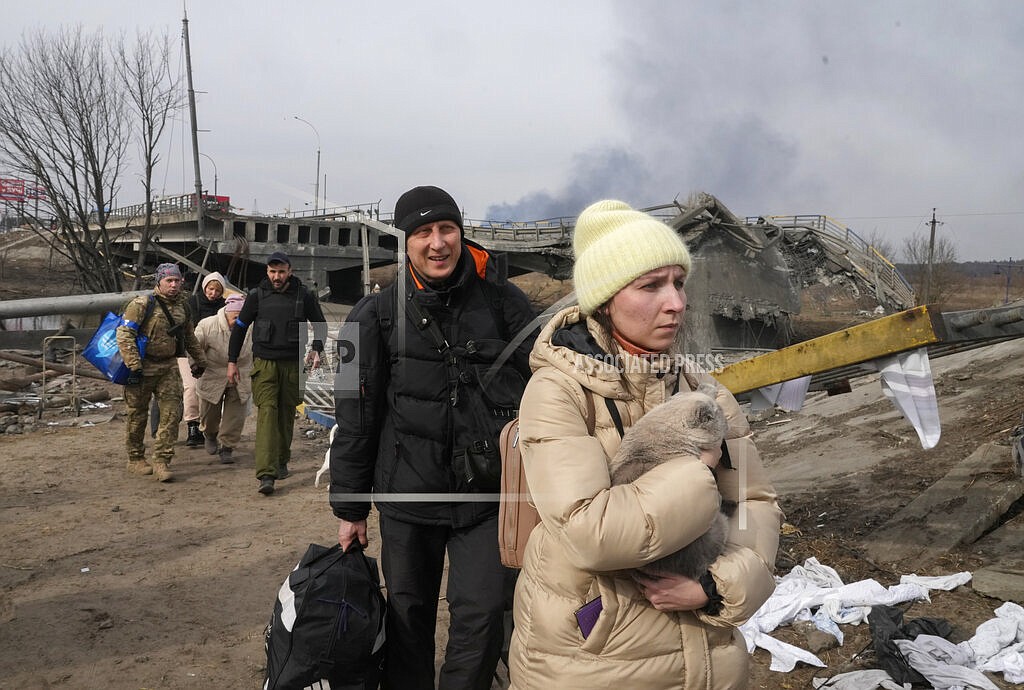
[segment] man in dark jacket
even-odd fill
[[[400,196],[395,209],[395,226],[406,233],[406,260],[394,284],[361,300],[351,312],[339,338],[340,348],[352,332],[358,363],[358,383],[352,391],[336,391],[336,432],[330,455],[332,512],[340,519],[339,542],[343,548],[367,543],[368,494],[373,491],[380,516],[381,560],[388,591],[387,651],[384,687],[417,690],[434,688],[434,642],[437,608],[446,551],[449,562],[447,598],[450,616],[448,644],[440,678],[441,689],[469,690],[489,688],[501,651],[507,570],[501,565],[497,545],[497,433],[516,412],[529,370],[528,361],[534,333],[502,360],[504,346],[535,317],[524,293],[501,276],[494,256],[464,237],[462,216],[453,198],[438,187],[417,187]]]
[[[273,252],[268,259],[266,278],[248,294],[239,314],[229,342],[227,372],[230,383],[237,384],[239,377],[237,363],[249,326],[253,326],[252,347],[254,357],[251,374],[253,400],[258,409],[255,448],[256,473],[259,493],[269,495],[275,491],[275,480],[287,477],[294,426],[295,409],[302,399],[299,382],[299,364],[303,357],[299,349],[307,323],[312,324],[314,337],[304,363],[312,369],[319,367],[326,333],[326,323],[316,295],[305,288],[297,276],[292,275],[290,260],[284,252]]]

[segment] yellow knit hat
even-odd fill
[[[603,200],[588,206],[578,217],[574,228],[573,247],[576,259],[574,267],[574,285],[580,309],[584,315],[589,315],[636,278],[650,271],[664,266],[679,265],[689,275],[691,259],[685,244],[677,233],[663,222],[620,201],[614,200]]]

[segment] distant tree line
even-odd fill
[[[867,239],[868,243],[891,262],[899,264],[899,269],[914,290],[919,304],[923,303],[926,292],[930,292],[929,303],[942,304],[963,287],[965,276],[957,267],[958,255],[955,245],[949,237],[944,235],[936,235],[934,245],[931,250],[931,268],[930,285],[928,273],[930,233],[917,233],[905,239],[898,252],[888,237],[874,231]]]
[[[0,167],[37,185],[45,193],[37,208],[25,209],[34,231],[74,265],[81,287],[88,292],[122,291],[124,277],[112,244],[121,230],[111,228],[108,215],[126,174],[140,182],[145,196],[140,245],[130,281],[139,288],[143,262],[152,231],[153,174],[160,160],[156,149],[166,126],[182,105],[178,78],[169,70],[170,39],[140,32],[132,41],[123,35],[108,39],[101,30],[87,35],[80,26],[49,32],[42,30],[24,33],[18,46],[0,46]]]

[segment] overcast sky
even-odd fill
[[[529,220],[577,213],[590,201],[613,196],[641,207],[685,198],[697,190],[713,194],[738,215],[827,214],[867,238],[876,232],[898,248],[906,237],[927,231],[932,207],[963,260],[1024,258],[1024,40],[1024,2],[1008,1],[677,2],[592,0],[507,2],[296,0],[292,2],[188,1],[192,62],[202,151],[216,162],[218,192],[246,211],[300,210],[312,206],[318,133],[328,206],[378,201],[388,213],[403,190],[419,184],[436,184],[450,191],[471,218]],[[79,24],[113,34],[141,29],[169,33],[179,45],[183,5],[180,0],[37,0],[5,3],[0,24],[0,45],[16,47],[24,30]],[[187,122],[181,122],[163,145],[167,166],[157,182],[165,195],[194,189]],[[127,175],[118,202],[141,202],[141,192]],[[203,157],[204,188],[213,191],[213,164]]]

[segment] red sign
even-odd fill
[[[23,202],[27,200],[45,199],[46,197],[43,189],[27,182],[23,180],[10,178],[0,178],[0,201],[4,201]]]
[[[25,183],[23,180],[4,178],[0,178],[0,200],[9,201],[25,201]]]

